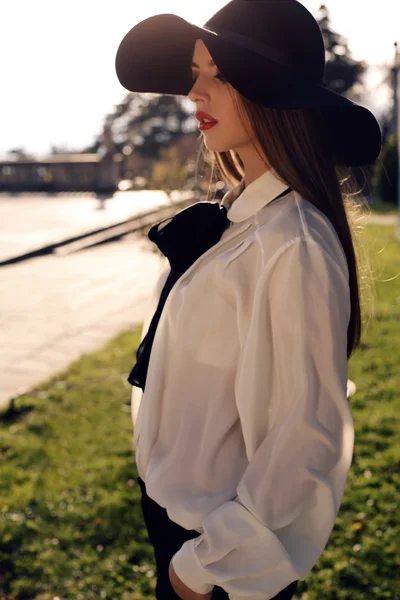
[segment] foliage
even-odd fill
[[[185,108],[186,104],[184,100],[174,96],[153,94],[142,94],[130,92],[123,98],[122,102],[114,107],[114,111],[107,117],[112,124],[114,138],[118,148],[122,149],[125,145],[130,145],[144,157],[152,157],[157,161],[160,157],[160,150],[172,144],[183,135],[194,129],[194,127],[190,128],[190,123],[194,121]]]
[[[189,174],[188,168],[183,166],[180,161],[178,152],[176,147],[172,146],[161,150],[161,155],[160,160],[153,163],[152,174],[149,184],[150,189],[156,189],[166,191],[167,193],[173,190],[180,190],[184,188]]]
[[[323,34],[326,52],[326,62],[324,82],[328,87],[337,93],[344,94],[350,90],[356,83],[360,81],[366,69],[366,64],[355,60],[351,58],[347,40],[343,36],[332,30],[330,20],[330,16],[327,7],[323,4],[316,15],[315,15]]]
[[[389,136],[383,148],[379,159],[376,163],[373,180],[373,193],[384,202],[389,203],[396,206],[398,202],[398,161],[397,136]]]
[[[33,160],[34,156],[31,154],[25,151],[25,149],[21,147],[17,147],[19,148],[14,148],[7,151],[8,159],[9,160],[23,161],[26,160]]]
[[[371,215],[379,215],[395,217],[397,216],[397,211],[396,207],[388,203],[380,202],[375,202],[368,207],[364,206],[363,208],[367,216]]]
[[[154,558],[141,513],[134,458],[129,404],[130,386],[126,381],[139,339],[139,331],[122,334],[98,352],[83,357],[68,369],[19,398],[0,423],[1,520],[0,539],[0,595],[8,595],[10,600],[99,600],[103,599],[140,600],[154,598],[155,576]],[[377,313],[364,336],[361,347],[350,360],[349,377],[356,382],[357,392],[350,398],[356,431],[354,456],[342,504],[328,544],[312,571],[300,581],[296,598],[304,600],[400,600],[400,589],[398,585],[400,524],[398,505],[400,478],[399,416],[400,304],[399,242],[395,240],[393,227],[368,225],[366,239],[375,272],[377,292]]]

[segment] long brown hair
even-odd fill
[[[362,325],[360,283],[362,278],[366,299],[372,300],[372,293],[369,260],[359,233],[362,226],[356,223],[363,203],[368,205],[360,190],[352,169],[338,167],[334,153],[324,134],[323,120],[326,116],[321,109],[271,109],[250,101],[234,90],[233,99],[243,124],[252,140],[251,133],[246,127],[246,117],[263,151],[263,159],[289,187],[295,190],[325,214],[331,222],[342,245],[348,263],[351,306],[351,314],[348,327],[347,354],[348,358],[360,344]],[[229,185],[236,185],[244,178],[244,166],[237,152],[233,149],[222,152],[210,151],[205,145],[202,135],[199,154],[211,168],[209,194],[215,177]]]

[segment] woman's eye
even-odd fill
[[[224,82],[228,81],[227,80],[223,75],[219,74],[218,74],[214,77]]]
[[[219,74],[213,77],[217,79],[218,79],[223,82],[227,82],[227,80],[223,75]],[[196,80],[197,80],[197,78],[193,73],[192,75],[192,80],[194,84]]]

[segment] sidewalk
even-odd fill
[[[370,214],[372,215],[364,216],[363,219],[367,224],[369,223],[385,225],[395,225],[397,221],[397,215],[390,215]]]
[[[153,251],[151,242],[137,234],[133,234],[121,240],[64,256],[49,255],[12,265],[2,267],[0,274],[0,343],[3,351],[0,357],[0,412],[6,409],[12,397],[20,394],[63,369],[84,353],[90,352],[103,345],[122,330],[141,324],[146,313],[147,302],[160,268],[166,259]],[[135,359],[132,348],[132,365]]]
[[[167,194],[161,191],[144,190],[132,192],[118,192],[103,202],[91,193],[82,194],[60,193],[54,195],[42,194],[27,194],[13,195],[0,193],[0,262],[26,254],[49,245],[56,244],[71,238],[105,227],[119,223],[127,219],[152,210],[158,207],[169,206],[171,203]]]
[[[67,368],[71,361],[101,346],[124,329],[141,324],[146,313],[147,303],[160,267],[167,260],[154,250],[154,245],[138,233],[132,233],[116,241],[71,253],[47,254],[0,267],[0,343],[3,350],[0,356],[0,412],[6,409],[13,397],[23,393],[60,370]],[[168,207],[185,199],[183,194],[172,194],[171,198],[163,191],[118,192],[104,203],[104,208],[94,194],[26,194],[18,195],[0,194],[0,262],[18,256],[23,256],[51,244],[62,243],[81,234],[107,227],[158,208]]]

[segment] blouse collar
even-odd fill
[[[233,188],[224,195],[221,201],[221,205],[226,207],[228,219],[234,223],[241,222],[249,218],[287,189],[289,186],[281,181],[273,170],[274,169],[270,169],[255,180],[246,187],[244,178]]]

